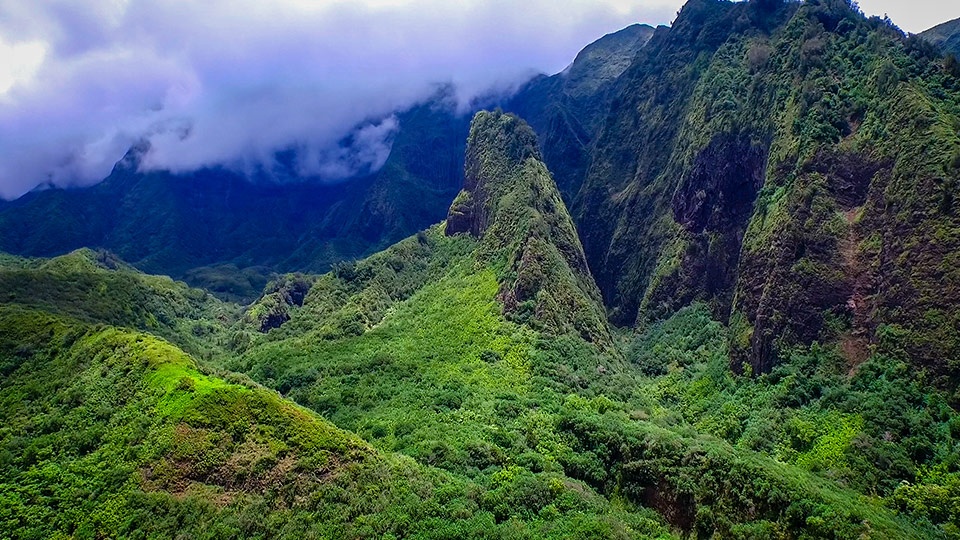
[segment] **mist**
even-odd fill
[[[509,92],[535,73],[559,73],[590,41],[634,23],[669,24],[683,0],[541,0],[473,0],[454,2],[439,0],[280,0],[268,3],[251,0],[166,1],[136,0],[0,0],[0,198],[13,199],[39,185],[82,186],[100,182],[130,147],[143,142],[148,150],[140,165],[145,170],[191,171],[207,166],[267,169],[278,151],[297,149],[297,173],[326,180],[339,180],[380,167],[389,154],[392,137],[400,127],[394,113],[428,99],[442,84],[455,88],[455,106],[462,107],[480,94]],[[866,14],[889,13],[904,30],[915,32],[960,14],[960,6],[946,6],[940,0],[918,0],[908,5],[890,0],[860,0]]]
[[[45,1],[27,2],[4,0],[0,2],[0,54],[7,66],[0,70],[0,197],[15,198],[38,185],[79,186],[100,182],[133,144],[148,143],[140,168],[183,172],[217,164],[242,169],[254,162],[269,163],[278,151],[297,148],[301,173],[335,181],[384,164],[394,132],[400,128],[394,113],[431,97],[440,85],[452,85],[460,107],[482,92],[509,91],[537,72],[553,73],[562,70],[585,44],[635,22],[668,23],[676,13],[676,1],[574,0],[558,9],[556,2],[541,0],[518,2],[499,0],[465,2],[382,0],[339,2],[221,0],[152,2],[143,0]],[[347,148],[339,143],[347,138],[354,143]]]

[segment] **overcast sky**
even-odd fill
[[[212,164],[239,165],[269,159],[276,150],[293,146],[311,150],[305,171],[334,177],[348,175],[352,166],[379,165],[389,150],[383,143],[398,124],[389,113],[432,95],[438,83],[454,83],[463,99],[492,87],[508,89],[535,72],[554,73],[564,68],[582,47],[597,38],[635,22],[669,25],[683,2],[678,0],[275,0],[0,0],[0,197],[13,198],[45,181],[61,185],[90,184],[103,178],[133,143],[148,138],[152,147],[145,166],[181,171]],[[866,14],[888,14],[903,30],[916,32],[960,15],[960,2],[939,0],[860,0]],[[366,150],[345,160],[335,146],[358,122],[375,120],[354,138],[368,143]]]

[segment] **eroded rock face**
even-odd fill
[[[451,205],[448,212],[445,234],[448,236],[465,233],[469,234],[475,237],[479,237],[483,229],[482,214],[482,205],[477,204],[476,186],[471,190],[464,189],[457,197]]]
[[[265,333],[281,326],[291,319],[291,309],[302,306],[307,295],[313,283],[312,279],[300,274],[290,274],[279,278],[268,285],[260,299],[253,303],[247,310],[247,318],[258,326],[259,331]]]
[[[863,207],[865,216],[876,215],[873,205],[883,206],[881,185],[886,183],[891,173],[891,160],[877,158],[868,152],[828,147],[820,150],[799,168],[791,189],[787,189],[778,215],[766,220],[777,225],[765,242],[754,242],[751,249],[744,250],[740,263],[737,300],[734,310],[742,315],[735,323],[748,330],[750,340],[731,346],[731,367],[740,373],[748,365],[753,373],[767,373],[778,364],[786,348],[796,343],[840,341],[852,367],[863,361],[877,326],[876,299],[883,280],[878,273],[882,266],[871,262],[869,250],[863,248],[865,239],[888,225],[881,224],[873,231],[857,221]],[[828,318],[842,329],[832,331],[827,325]]]
[[[763,186],[767,157],[766,149],[752,142],[747,134],[722,134],[715,137],[706,148],[697,155],[693,168],[681,182],[674,195],[672,204],[674,219],[691,233],[699,233],[707,231],[724,232],[743,228],[749,219],[758,191]]]
[[[696,156],[691,167],[681,178],[673,195],[671,206],[673,220],[679,227],[672,249],[677,263],[671,269],[658,271],[640,306],[641,316],[648,320],[666,317],[681,307],[695,301],[708,303],[715,317],[725,321],[728,317],[739,266],[740,250],[759,190],[764,183],[768,152],[766,146],[753,140],[747,133],[722,133],[715,136]]]
[[[829,191],[838,204],[846,210],[862,206],[866,201],[871,183],[875,176],[883,170],[889,170],[891,166],[890,160],[878,159],[861,152],[843,151],[833,148],[824,148],[817,155],[804,169],[804,171],[818,173],[826,177]]]
[[[536,135],[528,125],[517,117],[508,114],[481,112],[476,115],[471,129],[466,153],[463,189],[453,202],[448,212],[446,234],[450,236],[467,232],[478,239],[485,232],[501,198],[515,187],[515,177],[528,159],[542,161]]]

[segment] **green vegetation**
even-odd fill
[[[956,55],[960,55],[960,19],[956,19],[936,26],[919,34],[924,39],[940,47],[948,56],[953,55],[955,61]]]
[[[336,428],[323,419],[236,375],[225,375],[232,383],[202,372],[186,354],[151,336],[74,322],[36,312],[0,307],[0,352],[3,380],[0,406],[0,531],[15,538],[190,537],[301,538],[414,537],[453,538],[486,536],[520,538],[619,537],[671,537],[652,514],[620,510],[582,485],[558,475],[503,469],[483,485],[414,463],[408,458],[376,452],[358,438]]]
[[[478,254],[479,262],[495,270],[500,284],[499,299],[510,316],[554,335],[573,332],[602,348],[610,348],[610,338],[600,296],[589,270],[575,227],[556,186],[541,159],[536,136],[530,127],[517,117],[499,112],[480,112],[475,117],[468,140],[465,187],[451,207],[447,222],[446,234],[468,233],[481,239]]]
[[[815,343],[839,343],[851,368],[867,360],[873,346],[926,372],[941,389],[955,389],[958,380],[960,280],[952,269],[960,238],[954,193],[960,177],[956,156],[960,138],[960,80],[939,51],[922,38],[905,36],[888,21],[865,17],[846,0],[720,2],[696,0],[687,3],[670,30],[657,33],[618,80],[617,95],[591,152],[593,162],[571,207],[588,260],[613,321],[630,327],[665,318],[693,302],[706,303],[715,318],[736,328],[728,355],[737,372],[767,373],[790,360],[792,348]]]
[[[948,403],[951,396],[932,388],[922,373],[911,372],[906,359],[877,354],[851,371],[839,347],[794,348],[788,360],[768,374],[752,379],[734,377],[727,368],[726,329],[712,320],[706,305],[694,305],[651,327],[634,341],[626,356],[648,375],[642,385],[663,406],[658,415],[678,414],[698,432],[721,438],[736,447],[765,454],[863,493],[882,498],[886,504],[916,518],[940,524],[950,537],[956,537],[959,523],[948,501],[956,495],[956,482],[960,457],[960,415]],[[947,497],[933,504],[932,497]]]
[[[6,257],[0,261],[0,304],[16,304],[88,321],[147,331],[170,340],[191,353],[208,360],[222,354],[231,339],[228,329],[239,317],[239,306],[221,302],[210,294],[162,276],[154,276],[141,273],[107,252],[82,249],[63,256],[47,260],[29,260]]]
[[[471,192],[483,194],[488,207],[459,206],[464,225],[485,223],[477,241],[470,235],[443,236],[438,227],[374,257],[323,276],[288,323],[260,338],[226,368],[244,373],[365,438],[382,451],[398,452],[481,485],[496,486],[504,479],[555,475],[559,482],[582,481],[600,497],[630,507],[655,509],[679,532],[739,537],[785,535],[801,530],[812,536],[914,538],[936,535],[930,525],[895,516],[892,485],[914,477],[911,467],[882,479],[849,482],[862,470],[876,475],[886,456],[857,456],[854,446],[888,425],[871,416],[875,411],[848,410],[833,403],[783,410],[792,421],[763,433],[758,428],[779,405],[765,381],[735,378],[726,365],[727,330],[699,306],[652,327],[626,347],[626,365],[619,354],[596,349],[575,332],[543,333],[538,322],[510,317],[509,307],[498,302],[503,298],[498,268],[521,243],[498,248],[499,218],[522,224],[516,213],[502,211],[517,197],[498,198],[500,186],[480,181]],[[481,114],[474,126],[510,131],[517,128],[515,118]],[[935,458],[909,462],[914,466],[946,461],[952,440],[934,438],[929,441],[943,450]],[[525,168],[510,169],[508,160],[500,159],[502,178],[524,178]],[[848,401],[855,402],[888,398],[880,390],[868,389]],[[520,150],[518,162],[535,144],[503,145]],[[739,439],[749,427],[754,446]],[[511,187],[525,194],[529,184],[517,183]],[[884,452],[909,451],[897,443]]]
[[[867,497],[837,481],[832,469],[845,459],[852,430],[863,430],[863,420],[837,424],[833,431],[817,432],[832,425],[821,421],[848,417],[838,412],[825,412],[794,455],[782,456],[762,447],[751,448],[713,428],[714,417],[701,425],[695,420],[727,398],[715,390],[682,399],[670,395],[688,387],[675,373],[688,371],[697,375],[688,388],[702,387],[714,369],[721,374],[724,391],[762,394],[759,382],[734,379],[725,366],[725,329],[700,309],[650,329],[627,353],[632,361],[641,350],[651,365],[659,357],[669,366],[667,376],[649,380],[614,357],[605,357],[575,336],[543,339],[535,332],[500,317],[495,276],[491,271],[473,272],[476,262],[463,254],[447,273],[389,310],[380,322],[358,335],[302,334],[255,346],[227,367],[246,373],[345,428],[357,432],[381,450],[399,452],[482,485],[495,486],[505,478],[534,478],[553,475],[561,483],[581,480],[601,495],[628,505],[641,505],[658,510],[677,530],[743,536],[803,530],[815,536],[855,537],[867,531],[884,538],[917,538],[934,535],[932,529],[897,518],[880,497]],[[775,403],[757,401],[758,412],[775,410]],[[309,301],[288,324],[308,316]],[[811,423],[804,410],[796,418]],[[875,474],[874,464],[859,464]]]
[[[726,2],[692,0],[669,30],[634,29],[593,47],[579,68],[606,76],[601,85],[545,79],[527,89],[559,98],[567,122],[548,138],[557,142],[580,130],[597,135],[573,153],[564,188],[572,190],[586,151],[593,162],[578,194],[560,193],[547,166],[554,159],[523,119],[500,111],[477,113],[464,147],[466,182],[443,221],[362,260],[336,262],[325,275],[272,273],[254,249],[239,262],[214,261],[189,273],[223,298],[136,270],[108,252],[84,249],[49,260],[0,255],[0,538],[703,538],[864,539],[960,538],[960,272],[960,224],[953,192],[960,183],[960,84],[937,50],[840,0]],[[381,209],[347,227],[370,242],[407,231],[428,214],[406,214],[390,204],[413,195],[430,171],[457,169],[409,135],[364,200]],[[292,261],[347,253],[350,234],[331,247],[321,234],[286,253]],[[442,113],[427,107],[408,113],[420,130],[443,124]],[[145,258],[175,264],[176,248],[145,246]],[[454,123],[433,132],[435,145],[449,144],[460,128]],[[612,42],[638,55],[628,68]],[[593,92],[603,105],[579,109]],[[436,185],[429,197],[442,198],[450,186]]]
[[[699,308],[648,330],[627,354],[668,359],[668,377],[648,381],[614,357],[605,357],[575,336],[547,339],[500,316],[495,273],[476,270],[469,237],[444,237],[437,229],[426,235],[445,260],[443,277],[425,284],[387,310],[379,322],[355,335],[283,334],[286,328],[329,313],[316,304],[335,297],[314,293],[283,327],[256,338],[264,341],[229,363],[369,440],[376,450],[238,375],[198,368],[186,354],[152,337],[10,307],[0,309],[4,412],[2,490],[6,509],[3,528],[19,537],[48,537],[56,530],[76,537],[169,535],[171,530],[219,535],[352,537],[480,535],[532,537],[669,537],[663,518],[676,530],[748,537],[802,529],[816,535],[856,536],[868,530],[883,538],[917,538],[932,534],[898,519],[876,499],[865,499],[796,458],[794,467],[706,434],[716,430],[684,419],[699,417],[658,388],[672,386],[676,371],[710,372],[723,357],[724,329]],[[921,484],[899,487],[890,501],[920,517],[943,519],[931,499],[940,477],[925,475]],[[368,287],[378,287],[400,253],[417,260],[410,250],[424,244],[415,237],[372,260],[357,263]],[[748,392],[754,382],[734,380],[720,368],[727,389]],[[830,435],[815,433],[809,449],[827,448]]]

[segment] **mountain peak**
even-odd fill
[[[621,75],[632,63],[636,54],[652,37],[655,31],[653,27],[643,24],[634,24],[616,32],[606,35],[587,46],[579,53],[573,63],[565,71],[567,92],[572,95],[592,95]]]
[[[923,38],[941,48],[945,53],[952,54],[960,54],[960,18],[942,23],[927,30],[919,34]]]
[[[446,235],[466,233],[481,239],[477,259],[497,270],[500,287],[498,297],[508,316],[555,334],[574,333],[603,348],[609,348],[611,341],[598,289],[590,273],[574,223],[541,156],[535,133],[525,121],[509,113],[481,111],[473,120],[467,144],[464,188],[450,208],[446,229]]]
[[[466,157],[464,188],[450,207],[447,222],[447,235],[467,232],[476,237],[480,237],[488,227],[491,216],[503,195],[511,189],[511,179],[515,177],[528,159],[542,161],[535,133],[526,122],[511,114],[482,111],[475,116],[471,126]]]

